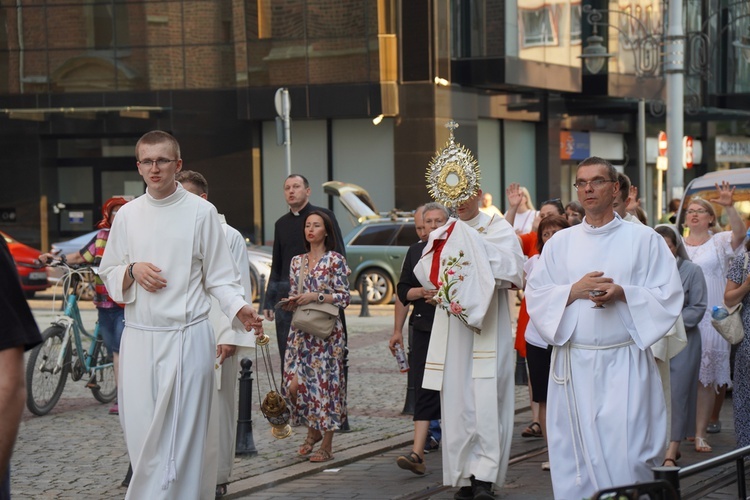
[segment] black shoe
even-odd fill
[[[121,486],[127,488],[129,485],[133,474],[132,465],[129,465],[129,468],[126,475],[125,479],[122,481]]]
[[[216,499],[224,497],[227,493],[227,491],[228,483],[224,483],[216,486],[215,497]]]
[[[473,500],[493,500],[496,498],[492,492],[493,483],[477,480],[475,479],[473,482]]]
[[[464,486],[459,489],[454,495],[454,500],[474,500],[473,486]]]

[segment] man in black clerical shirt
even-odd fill
[[[333,223],[336,237],[336,246],[335,251],[345,256],[345,249],[340,229],[333,212],[327,209],[314,206],[309,203],[310,189],[308,180],[300,174],[291,174],[286,179],[284,185],[285,198],[290,210],[276,221],[274,229],[274,240],[271,270],[263,308],[265,318],[269,321],[275,321],[282,372],[287,339],[291,324],[292,313],[279,309],[274,310],[274,306],[280,299],[288,297],[290,288],[289,273],[291,259],[297,255],[304,254],[306,250],[304,243],[304,222],[306,214],[315,210],[321,211],[327,214]]]

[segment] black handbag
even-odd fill
[[[293,313],[292,321],[292,325],[297,329],[323,340],[327,339],[331,334],[339,314],[339,307],[333,304],[312,302],[308,304],[298,306]],[[298,293],[302,292],[302,288],[306,274],[307,264],[307,257],[305,254],[305,262],[302,266],[299,274],[298,283]]]

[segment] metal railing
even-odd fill
[[[747,499],[747,492],[745,474],[745,457],[750,456],[750,445],[705,461],[682,468],[662,466],[651,468],[654,475],[654,482],[634,484],[610,488],[597,492],[591,499],[604,499],[639,498],[643,495],[649,498],[661,500],[682,500],[682,495],[680,482],[692,476],[735,462],[735,478],[727,480],[729,476],[724,474],[712,478],[710,489],[697,492],[697,499],[715,490],[718,483],[722,483],[719,487],[725,486],[737,482],[737,499]]]

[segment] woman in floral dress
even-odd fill
[[[699,325],[702,343],[701,365],[699,375],[695,438],[695,449],[699,452],[711,452],[712,450],[705,438],[718,393],[730,383],[730,344],[711,326],[710,315],[712,307],[723,303],[726,275],[730,259],[741,252],[741,245],[745,238],[745,226],[733,205],[734,188],[724,181],[721,186],[717,185],[718,197],[709,201],[694,198],[689,204],[686,211],[685,224],[689,229],[689,235],[685,237],[686,250],[691,261],[700,266],[703,271],[707,286],[707,310]],[[717,218],[712,203],[722,206],[730,222],[731,231],[722,231],[717,224]],[[714,427],[718,427],[718,415],[715,415]]]
[[[344,365],[345,340],[342,324],[339,317],[330,336],[325,341],[292,326],[288,335],[284,366],[284,381],[282,393],[291,409],[292,422],[307,426],[307,436],[299,451],[299,456],[310,456],[310,462],[323,462],[333,459],[332,442],[334,431],[340,428],[346,416],[346,389],[343,375]],[[305,245],[308,253],[293,257],[290,269],[290,295],[284,309],[292,311],[298,306],[316,302],[333,304],[343,309],[348,306],[350,299],[347,277],[350,271],[343,256],[332,250],[336,247],[335,235],[330,218],[320,211],[314,211],[306,216],[304,228]],[[305,277],[300,291],[298,281],[304,265]],[[319,448],[313,453],[314,445],[321,441]]]
[[[736,442],[737,449],[750,445],[750,292],[750,275],[745,267],[746,262],[744,257],[738,257],[733,262],[727,274],[728,279],[724,297],[724,302],[728,307],[732,307],[741,302],[742,306],[741,314],[745,336],[737,347],[734,364],[734,384],[732,397],[734,414]],[[747,242],[745,251],[750,253],[750,242]]]

